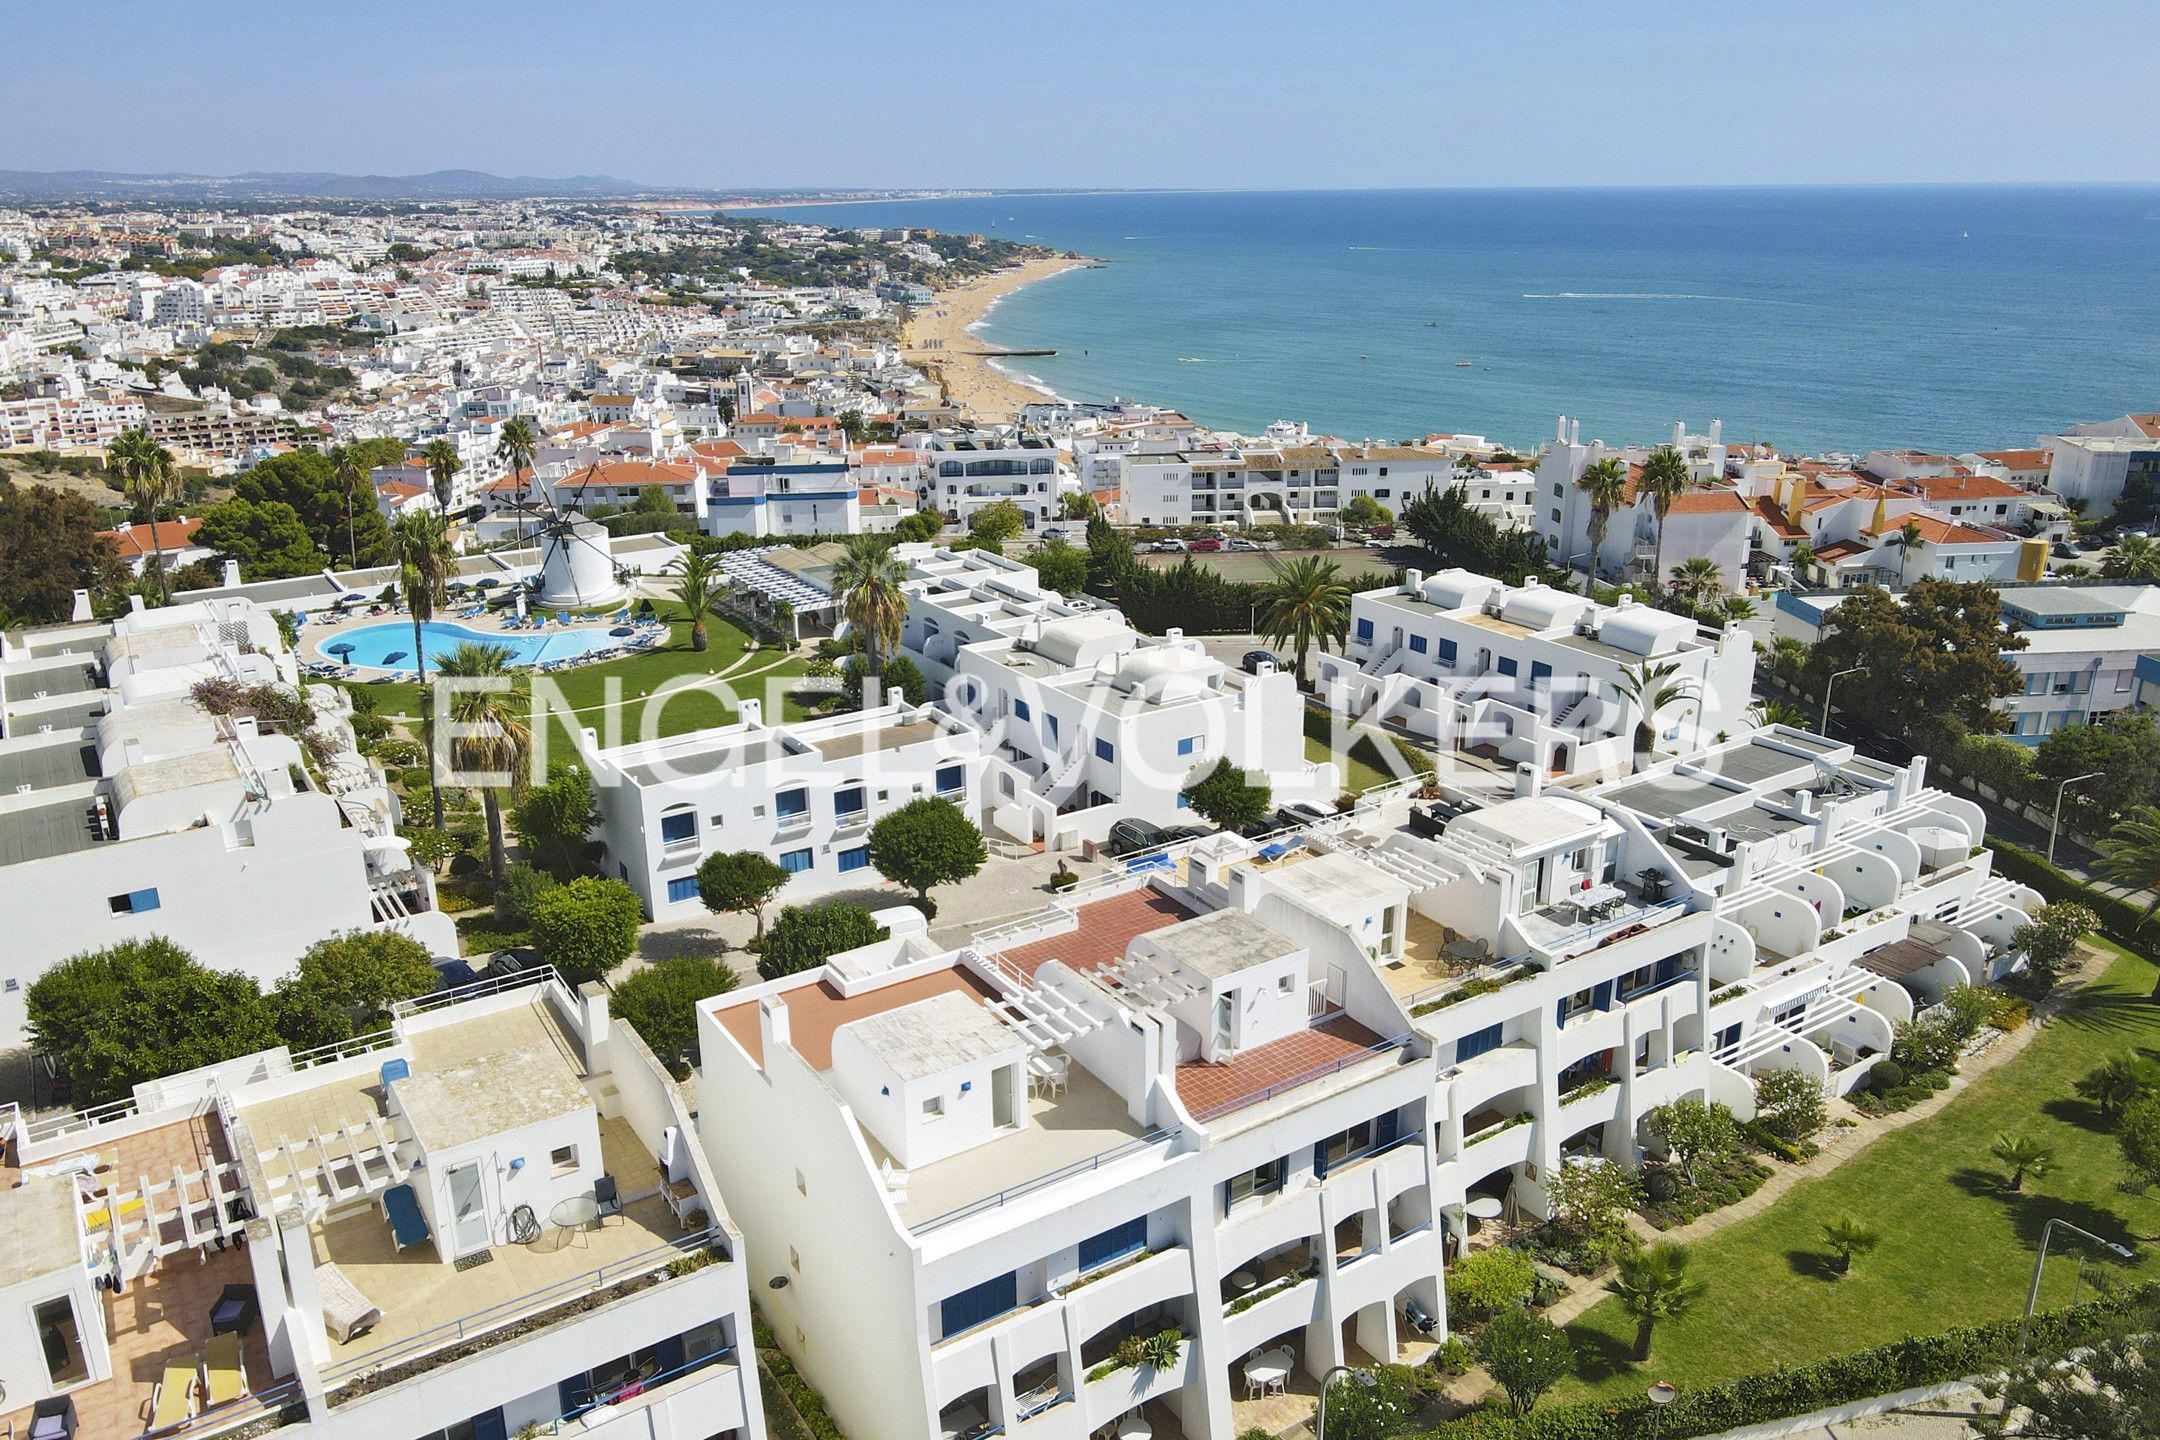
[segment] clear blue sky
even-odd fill
[[[0,168],[177,171],[312,170],[395,173],[466,167],[510,174],[606,173],[663,186],[1113,186],[1250,188],[2051,180],[2160,181],[2160,3],[1886,0],[1845,3],[1303,0],[918,0],[572,4],[554,0],[264,0],[0,0],[7,55]]]

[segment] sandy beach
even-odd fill
[[[935,305],[916,311],[904,331],[905,358],[942,383],[954,404],[981,419],[1011,419],[1022,405],[1046,399],[1043,393],[992,368],[987,358],[971,353],[993,348],[967,330],[999,299],[1041,279],[1090,263],[1085,258],[1055,257],[1032,260],[939,293]],[[1024,367],[1026,360],[1011,362]]]

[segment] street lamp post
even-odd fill
[[[2044,1228],[2028,1290],[2018,1335],[2017,1349],[2021,1354],[2025,1350],[2032,1316],[2036,1310],[2044,1266],[2053,1231],[2059,1226],[2096,1244],[2125,1260],[2135,1258],[2135,1253],[2131,1248],[2105,1239],[2056,1216],[2048,1220]]]
[[[1646,1395],[1654,1407],[1653,1414],[1654,1419],[1653,1438],[1661,1435],[1663,1409],[1672,1403],[1678,1396],[1677,1388],[1668,1382],[1660,1381],[1654,1383],[1647,1388]]]
[[[2050,865],[2054,863],[2059,833],[2060,813],[2065,793],[2068,787],[2088,779],[2097,778],[2106,772],[2091,772],[2070,778],[2059,783],[2053,806],[2046,858]]]
[[[1833,673],[1826,683],[1819,732],[1826,735],[1831,708],[1831,697],[1834,686],[1838,679],[1861,672],[1866,668],[1863,664]]]
[[[1328,1391],[1337,1374],[1346,1374],[1354,1377],[1363,1388],[1370,1389],[1377,1385],[1377,1378],[1371,1373],[1351,1366],[1338,1364],[1330,1367],[1321,1378],[1318,1389],[1318,1403],[1314,1426],[1314,1440],[1325,1440],[1325,1420]]]

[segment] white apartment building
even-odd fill
[[[314,1052],[268,1051],[139,1086],[133,1098],[83,1115],[13,1115],[10,1180],[0,1204],[13,1243],[1,1279],[0,1369],[8,1423],[22,1435],[44,1414],[85,1436],[272,1434],[303,1440],[503,1440],[511,1434],[576,1432],[612,1440],[762,1440],[745,1262],[680,1089],[634,1034],[611,1023],[602,986],[574,991],[548,973],[510,989],[487,982],[399,1006],[386,1029]]]
[[[1583,1157],[1640,1158],[1648,1110],[1693,1095],[1753,1114],[1753,1074],[1796,1067],[1840,1094],[1860,1083],[1918,1004],[2019,963],[2006,941],[2038,897],[1990,876],[1976,808],[1820,737],[1773,728],[1575,796],[1537,789],[1453,820],[1434,841],[1389,829],[1403,803],[1389,800],[1265,850],[1228,835],[1188,842],[1168,864],[1112,876],[946,951],[909,929],[802,974],[702,1002],[700,1130],[780,1340],[852,1434],[1086,1436],[1128,1422],[1198,1440],[1287,1427],[1297,1407],[1266,1389],[1272,1376],[1307,1396],[1330,1365],[1420,1361],[1447,1332],[1443,1265],[1471,1241],[1468,1207],[1488,1201],[1544,1213],[1543,1177]],[[1170,1332],[1177,1345],[1160,1363],[1118,1364],[1119,1341]],[[1446,963],[1465,937],[1483,947],[1484,965]]]
[[[1613,457],[1628,468],[1629,480],[1624,504],[1610,514],[1594,564],[1595,576],[1604,580],[1646,578],[1656,555],[1657,519],[1648,497],[1636,494],[1635,481],[1654,446],[1608,447],[1602,440],[1580,441],[1580,422],[1560,417],[1553,440],[1541,454],[1536,474],[1533,529],[1545,539],[1550,560],[1571,569],[1592,570],[1590,538],[1593,510],[1578,481],[1591,464]],[[1751,528],[1727,506],[1676,507],[1664,546],[1667,568],[1699,555],[1715,562],[1729,592],[1743,589]],[[1668,443],[1685,458],[1691,477],[1698,485],[1715,487],[1723,484],[1729,450],[1722,439],[1722,422],[1713,420],[1706,435],[1691,434],[1677,422]],[[1662,585],[1669,576],[1653,577]]]
[[[704,913],[696,882],[697,867],[709,854],[747,849],[764,852],[792,874],[781,901],[796,904],[832,891],[879,883],[866,851],[869,828],[890,811],[928,795],[952,802],[973,820],[980,816],[983,735],[932,710],[893,705],[805,722],[770,726],[762,723],[764,700],[742,698],[737,723],[662,739],[607,744],[591,729],[576,731],[582,759],[595,778],[603,868],[633,887],[655,920]]]
[[[779,445],[771,454],[737,458],[707,484],[704,527],[709,535],[741,533],[757,536],[860,533],[863,529],[859,486],[844,456],[791,445]]]
[[[2101,517],[2110,513],[2133,471],[2151,480],[2160,481],[2160,416],[2150,416],[2126,417],[2127,424],[2081,427],[2065,434],[2040,436],[2040,442],[2051,454],[2046,488],[2088,516]]]
[[[925,509],[935,509],[964,524],[978,510],[1008,499],[1018,507],[1031,530],[1055,522],[1061,512],[1063,492],[1074,487],[1060,463],[1059,450],[1046,442],[1029,439],[1004,439],[988,436],[953,436],[941,433],[923,437],[918,444],[928,476],[921,497]]]
[[[459,953],[453,925],[435,906],[432,878],[394,833],[400,810],[378,769],[356,753],[344,694],[326,685],[304,690],[316,716],[306,737],[280,733],[250,714],[212,714],[190,696],[198,681],[296,688],[296,665],[270,612],[246,600],[219,599],[132,613],[113,622],[49,627],[0,641],[0,786],[0,875],[18,902],[9,909],[11,943],[0,976],[0,1037],[13,1044],[22,1037],[26,986],[63,957],[160,934],[218,968],[242,970],[265,984],[288,973],[309,944],[347,929],[381,927],[403,931],[441,955]]]
[[[1519,512],[1528,499],[1534,479],[1526,472],[1463,464],[1460,456],[1422,446],[1316,444],[1269,444],[1216,450],[1190,449],[1167,454],[1130,454],[1123,459],[1123,505],[1125,522],[1141,526],[1307,524],[1329,523],[1353,497],[1366,496],[1395,512],[1430,486],[1444,489],[1462,481],[1474,505],[1497,518]]]
[[[2141,675],[2160,674],[2160,587],[2137,584],[2056,583],[2003,585],[2000,594],[2005,632],[2022,638],[2023,646],[2000,652],[2021,673],[2020,693],[1995,701],[1995,708],[2010,718],[2005,738],[2033,746],[2065,727],[2089,723],[2110,713],[2148,702],[2139,685]],[[1773,632],[1812,644],[1820,638],[1841,599],[1839,595],[1778,593]]]
[[[1401,586],[1364,592],[1352,598],[1350,637],[1342,655],[1317,657],[1316,690],[1337,713],[1401,726],[1421,737],[1507,765],[1528,763],[1547,775],[1620,774],[1629,764],[1638,712],[1621,687],[1628,677],[1668,665],[1676,667],[1663,684],[1685,686],[1689,694],[1652,717],[1658,750],[1692,749],[1719,733],[1741,729],[1752,686],[1752,639],[1737,626],[1707,633],[1690,618],[1632,602],[1627,596],[1615,607],[1535,582],[1516,587],[1459,568],[1428,576],[1410,570]]]
[[[990,746],[981,788],[985,831],[1062,850],[1105,838],[1112,823],[1125,817],[1175,825],[1193,820],[1180,793],[1198,770],[1226,756],[1273,787],[1278,801],[1334,799],[1339,781],[1334,766],[1305,761],[1300,699],[1292,676],[1265,665],[1257,675],[1232,669],[1176,630],[1161,638],[1139,634],[1116,611],[1086,597],[1066,599],[1042,587],[1033,568],[983,551],[951,552],[928,545],[905,545],[895,551],[911,568],[902,645],[918,663],[940,708],[986,735]]]

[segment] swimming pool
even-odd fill
[[[530,633],[479,631],[449,622],[427,622],[421,627],[430,666],[469,641],[501,646],[511,652],[509,665],[525,667],[578,656],[623,642],[604,625]],[[413,670],[414,633],[410,622],[390,622],[354,628],[326,638],[318,646],[327,658],[356,666],[388,670]]]

